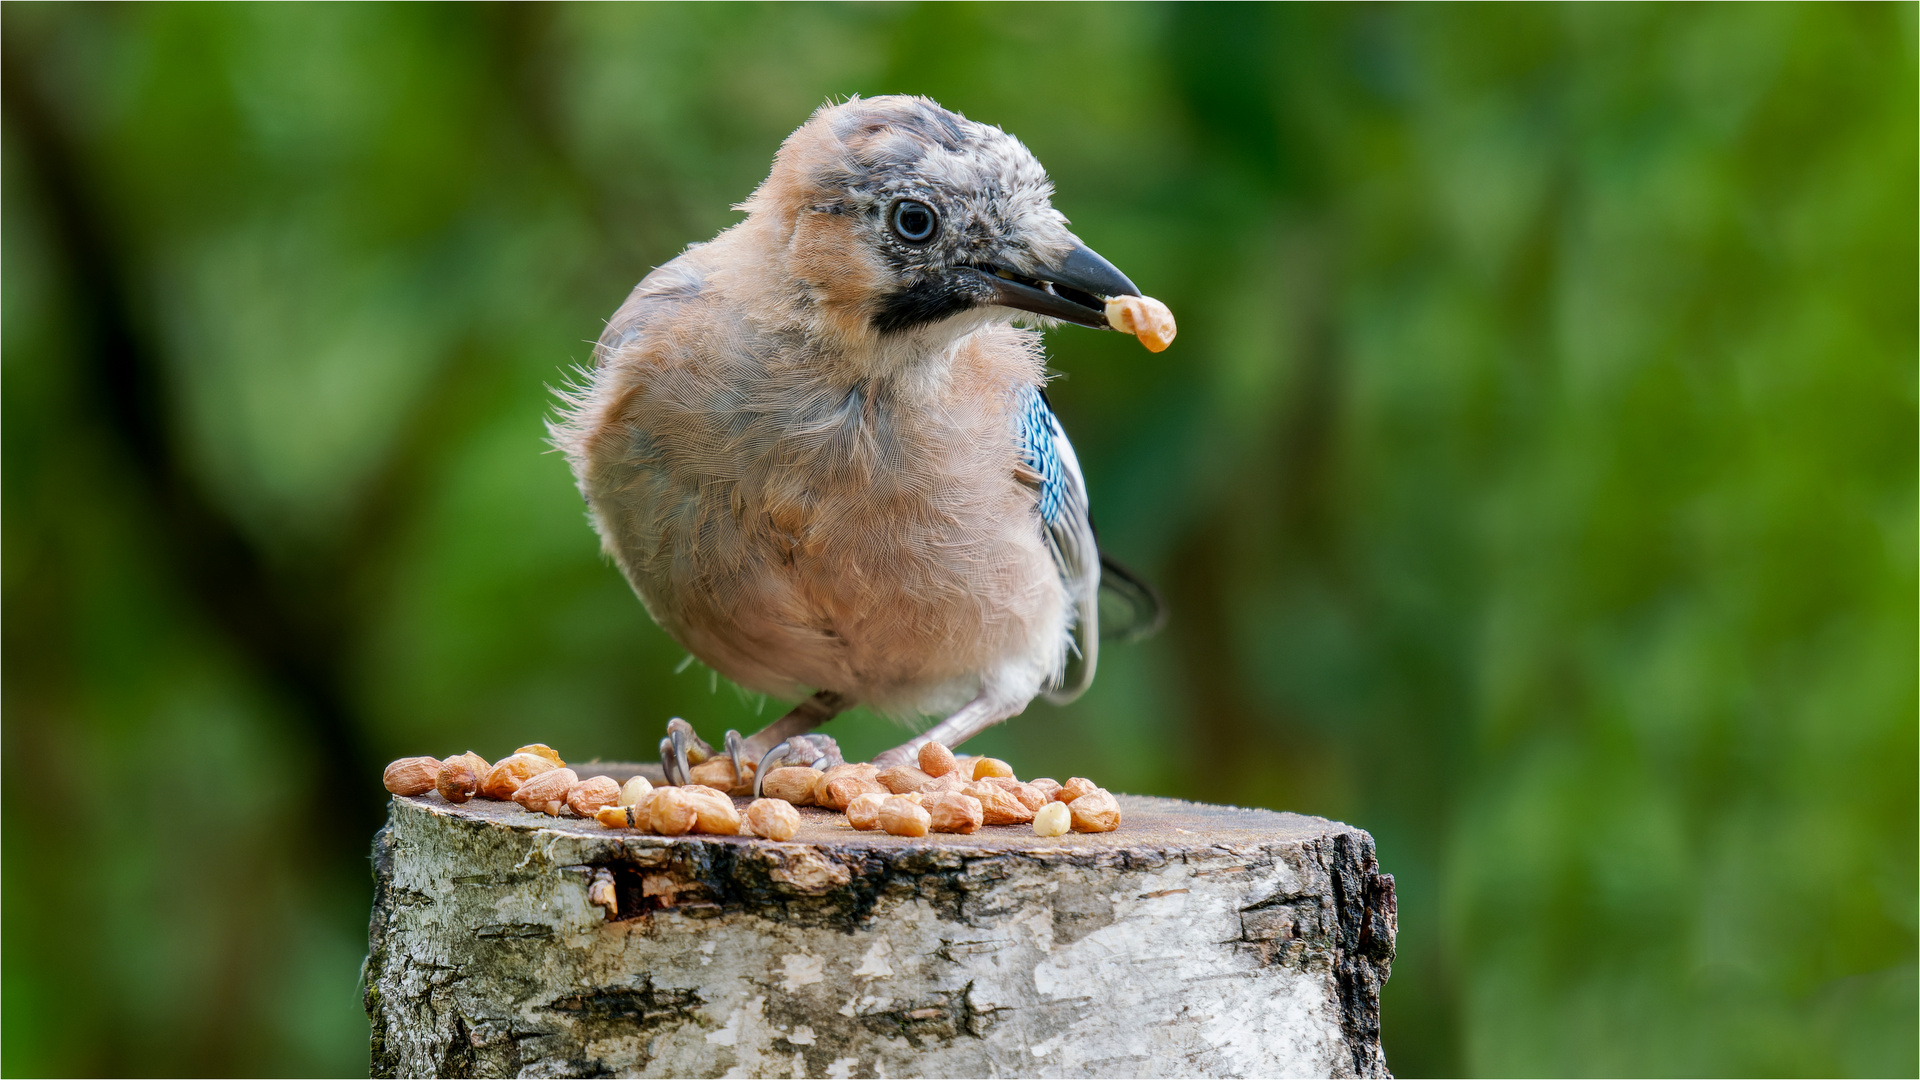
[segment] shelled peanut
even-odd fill
[[[567,807],[580,817],[593,818],[600,809],[617,803],[621,793],[621,786],[608,776],[596,776],[576,783],[568,790],[565,800]]]
[[[791,839],[798,832],[801,822],[798,812],[791,804],[783,800],[771,798],[759,798],[749,805],[745,818],[745,826],[754,834],[767,839],[784,842]]]
[[[451,803],[464,803],[477,793],[484,779],[491,771],[492,765],[471,750],[462,754],[447,758],[441,764],[436,775],[435,788],[442,798]]]
[[[1032,820],[1035,811],[1029,808],[1012,792],[1001,786],[977,780],[965,789],[963,794],[978,801],[983,808],[985,825],[1023,824]]]
[[[652,831],[668,836],[683,835],[693,830],[698,820],[698,812],[686,787],[663,787],[654,791],[649,802],[649,820]]]
[[[1069,803],[1082,796],[1097,790],[1097,786],[1092,781],[1079,777],[1072,777],[1054,793],[1052,797],[1055,801]]]
[[[931,815],[926,809],[904,796],[892,795],[887,797],[878,805],[878,826],[891,835],[918,837],[927,835],[931,825]]]
[[[918,759],[922,770],[931,777],[937,778],[945,776],[956,771],[957,762],[950,749],[935,740],[922,745],[918,753]]]
[[[984,822],[984,808],[978,800],[957,791],[944,791],[923,795],[921,806],[930,814],[929,828],[934,832],[962,834],[974,833]]]
[[[821,770],[805,767],[783,767],[770,770],[762,782],[761,790],[764,797],[782,800],[794,806],[810,806],[815,804],[815,795],[824,776]]]
[[[751,794],[755,769],[753,763],[744,763],[744,776],[737,774],[732,759],[726,756],[719,756],[690,767],[690,784],[705,786],[732,794],[743,795]]]
[[[818,783],[814,796],[816,805],[843,812],[856,797],[863,794],[893,794],[876,779],[880,770],[875,766],[863,763],[835,765],[824,772]]]
[[[1141,296],[1116,296],[1105,301],[1104,312],[1110,326],[1119,331],[1136,336],[1149,351],[1157,353],[1165,350],[1177,335],[1177,325],[1169,308],[1162,302],[1154,298]]]
[[[422,794],[433,789],[440,765],[437,759],[429,757],[413,757],[396,760],[387,766],[383,775],[383,783],[388,791],[397,795],[410,796]]]
[[[971,775],[975,781],[990,778],[1011,778],[1014,774],[1011,766],[1003,760],[987,757],[974,758],[974,763]]]
[[[879,771],[875,779],[892,794],[905,794],[919,792],[936,779],[921,769],[910,765],[901,765]]]
[[[545,755],[517,752],[494,764],[477,791],[481,797],[497,801],[511,800],[518,789],[535,776],[562,766]]]
[[[513,752],[517,754],[527,754],[545,758],[550,761],[556,766],[564,766],[565,762],[554,749],[544,743],[536,743],[520,747]]]
[[[893,796],[889,794],[868,792],[856,796],[847,806],[845,812],[848,824],[853,828],[860,831],[873,831],[879,828],[879,810],[882,803]]]
[[[732,799],[726,792],[698,785],[689,785],[678,789],[692,802],[695,812],[694,831],[714,835],[738,835],[742,822],[741,816]]]
[[[541,812],[557,817],[565,806],[567,794],[580,780],[572,769],[562,767],[545,771],[532,777],[514,791],[512,800],[528,810]]]
[[[1073,830],[1080,832],[1105,832],[1117,829],[1121,821],[1121,812],[1116,799],[1104,789],[1096,789],[1067,804]]]
[[[1063,835],[1071,829],[1071,812],[1067,804],[1051,802],[1036,812],[1033,822],[1034,833],[1043,837],[1055,837]]]

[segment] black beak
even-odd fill
[[[1136,286],[1106,259],[1076,240],[1072,249],[1055,264],[1042,266],[1036,272],[1040,277],[1031,277],[1004,267],[992,267],[989,280],[995,291],[994,303],[1093,328],[1108,328],[1104,301],[1112,296],[1141,296]]]

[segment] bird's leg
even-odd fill
[[[872,762],[882,768],[917,763],[919,748],[929,742],[938,741],[952,749],[978,733],[1019,713],[1024,707],[1025,702],[1011,701],[989,689],[931,728],[912,739],[875,757]]]
[[[808,733],[852,706],[853,702],[844,696],[828,690],[821,690],[798,704],[783,716],[752,736],[743,739],[735,731],[729,731],[726,738],[728,750],[732,756],[736,777],[745,777],[745,765],[757,763],[774,748],[795,736]]]
[[[690,724],[682,718],[675,717],[668,721],[667,734],[660,743],[661,762],[667,783],[674,786],[683,786],[689,782],[690,765],[703,762],[714,756],[713,748],[698,736]]]

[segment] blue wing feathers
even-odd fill
[[[1068,649],[1064,667],[1046,696],[1058,703],[1070,701],[1086,689],[1094,674],[1098,647],[1097,594],[1100,577],[1098,549],[1092,530],[1085,486],[1074,451],[1040,387],[1027,387],[1019,404],[1018,433],[1023,464],[1040,480],[1036,507],[1043,533],[1068,592],[1071,607]]]
[[[1042,390],[1034,386],[1025,393],[1019,416],[1019,434],[1023,462],[1041,478],[1038,508],[1042,522],[1050,527],[1057,522],[1067,500],[1067,479],[1056,441],[1060,435],[1058,425]]]

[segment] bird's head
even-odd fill
[[[1033,316],[1098,328],[1107,327],[1104,299],[1140,293],[1128,278],[1069,231],[1066,218],[1051,205],[1052,185],[1040,164],[1023,144],[998,128],[973,122],[922,97],[886,96],[822,107],[784,143],[769,177],[742,208],[770,223],[786,249],[786,270],[807,289],[829,325],[841,336],[873,339],[953,337],[986,323]]]

